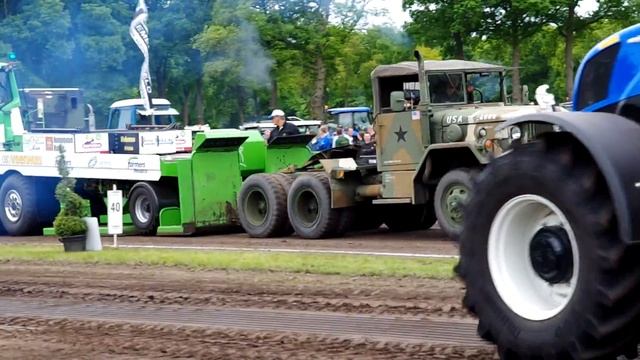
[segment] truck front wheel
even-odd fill
[[[0,220],[9,235],[18,236],[33,234],[40,230],[38,217],[36,193],[33,181],[25,177],[18,174],[13,174],[7,177],[0,188],[0,200],[2,198],[3,208],[0,212]]]
[[[161,207],[167,206],[172,203],[175,204],[176,200],[170,201],[171,196],[168,191],[164,191],[161,187],[145,182],[140,182],[135,185],[130,192],[128,201],[129,207],[129,212],[133,224],[141,235],[155,235],[159,224],[159,214]]]
[[[461,259],[457,270],[466,283],[468,289],[463,303],[479,317],[478,332],[483,338],[495,342],[503,359],[539,358],[552,359],[574,358],[578,359],[607,358],[634,353],[640,336],[636,329],[640,321],[640,268],[637,264],[639,247],[623,244],[616,232],[616,220],[605,182],[587,152],[576,142],[563,141],[564,145],[527,145],[493,161],[479,177],[465,212],[465,226],[460,238]]]
[[[457,239],[461,232],[463,227],[463,208],[466,203],[471,192],[472,184],[472,171],[468,169],[457,169],[449,172],[440,179],[436,188],[434,198],[434,210],[440,227],[450,238]]]

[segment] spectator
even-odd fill
[[[286,121],[285,113],[282,110],[276,109],[272,111],[271,118],[275,128],[271,130],[270,135],[268,139],[268,143],[270,143],[277,138],[283,136],[295,135],[299,135],[300,133],[299,129],[295,125],[290,123]]]
[[[320,127],[318,135],[312,140],[310,146],[311,150],[319,152],[331,149],[333,144],[332,138],[329,134],[328,126],[324,125]]]
[[[358,143],[361,141],[360,136],[358,131],[351,127],[347,129],[347,133],[350,138],[351,136],[351,144]]]
[[[363,139],[364,143],[361,145],[360,152],[361,155],[376,155],[376,151],[375,144],[372,140],[372,135],[368,133],[364,133]]]
[[[348,135],[344,133],[342,128],[338,128],[336,131],[336,134],[333,140],[332,148],[347,146],[352,144],[352,138],[348,136]]]

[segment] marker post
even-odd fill
[[[117,189],[115,183],[113,186],[113,190],[107,192],[108,212],[108,233],[113,236],[113,247],[116,248],[118,247],[118,235],[123,233],[123,211],[122,206],[123,198],[122,191]]]

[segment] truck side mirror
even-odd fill
[[[403,91],[395,91],[390,93],[390,106],[392,111],[395,112],[400,112],[404,111],[405,107],[405,96]]]

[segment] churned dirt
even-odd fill
[[[216,308],[301,311],[324,314],[343,314],[392,317],[402,319],[438,319],[452,323],[451,331],[455,332],[455,323],[475,321],[460,305],[465,286],[457,280],[438,280],[403,278],[353,277],[260,272],[216,271],[196,271],[174,268],[63,264],[42,264],[18,262],[0,263],[0,298],[50,302],[71,302],[85,305],[114,304],[125,307],[138,306],[190,307],[196,309]],[[415,341],[408,342],[295,332],[216,328],[180,324],[176,325],[117,321],[107,318],[103,319],[66,318],[53,314],[51,318],[22,316],[0,317],[0,358],[95,359],[138,359],[142,358],[205,359],[497,359],[494,348],[488,345],[477,346]]]

